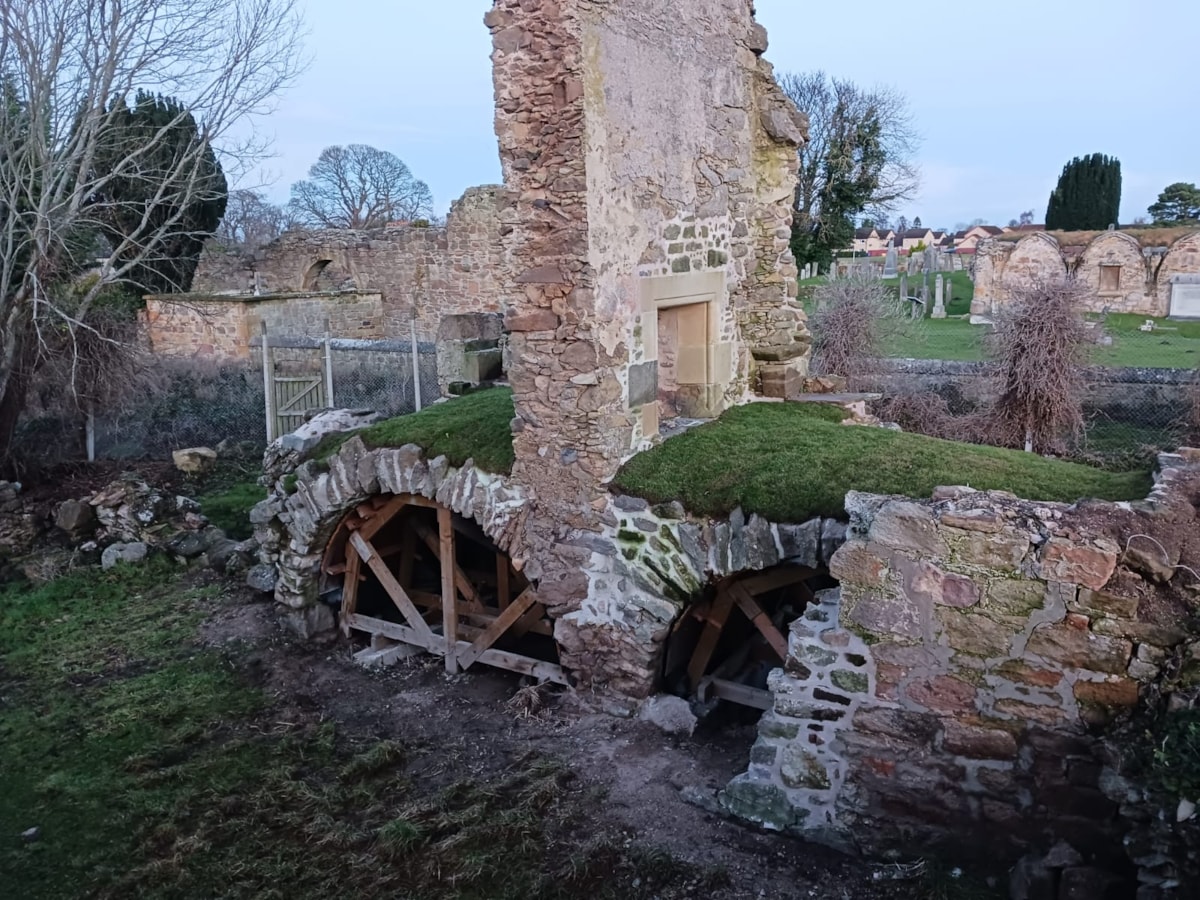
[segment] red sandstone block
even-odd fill
[[[997,759],[1008,760],[1017,758],[1018,748],[1014,735],[1007,730],[996,728],[989,728],[977,721],[943,719],[944,730],[943,747],[947,752],[974,759]]]
[[[977,695],[977,690],[974,686],[954,677],[941,675],[912,682],[907,688],[906,693],[909,700],[935,712],[955,714],[964,714],[974,712]]]

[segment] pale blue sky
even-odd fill
[[[901,212],[937,228],[980,217],[1002,224],[1030,207],[1041,222],[1047,198],[1064,163],[1073,156],[1101,151],[1121,158],[1124,172],[1123,222],[1142,214],[1166,183],[1200,180],[1200,99],[1196,98],[1195,63],[1200,46],[1200,0],[1008,0],[1004,3],[917,4],[864,0],[854,3],[757,0],[758,17],[772,35],[768,57],[781,72],[818,69],[865,84],[892,84],[908,97],[923,143],[919,156],[924,182],[921,196]],[[439,213],[467,187],[501,178],[493,133],[489,34],[481,21],[492,0],[304,0],[309,33],[307,46],[314,64],[261,126],[276,140],[270,194],[280,201],[327,144],[366,143],[397,153],[433,189]]]

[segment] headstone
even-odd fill
[[[947,310],[953,301],[953,279],[949,277],[946,281],[946,304]]]
[[[900,297],[903,301],[907,301],[908,295],[908,277],[907,272],[900,274],[900,284],[899,291]]]
[[[940,274],[936,275],[935,300],[935,304],[932,312],[931,317],[935,319],[945,319],[947,316],[945,305],[944,290],[944,276]]]
[[[930,272],[936,271],[935,267],[936,265],[937,254],[934,248],[931,247],[926,249],[925,258],[925,271]]]
[[[883,272],[883,277],[888,278],[894,277],[897,273],[897,251],[894,246],[889,245],[885,261]]]

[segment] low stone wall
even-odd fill
[[[1190,576],[1171,568],[1197,553],[1196,511],[1190,503],[1200,475],[1196,456],[1165,458],[1155,493],[1143,504],[1084,503],[1074,506],[1022,501],[1008,494],[943,488],[927,503],[850,493],[851,538],[832,558],[831,573],[842,586],[823,595],[791,629],[787,664],[771,676],[775,707],[763,717],[748,772],[734,781],[720,797],[726,809],[774,829],[787,829],[843,847],[870,852],[938,846],[997,860],[1013,860],[1029,848],[1064,839],[1088,858],[1108,865],[1120,860],[1129,820],[1118,813],[1131,788],[1119,780],[1119,758],[1101,738],[1108,723],[1156,696],[1173,653],[1186,642],[1200,649],[1182,582]],[[1134,535],[1156,535],[1162,551],[1145,538],[1127,553]]]

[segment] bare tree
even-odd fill
[[[215,237],[222,248],[254,251],[268,244],[279,237],[294,224],[293,217],[287,208],[272,203],[257,191],[246,189],[230,191],[226,211]]]
[[[259,158],[263,147],[253,138],[235,141],[232,130],[249,116],[268,112],[277,93],[298,73],[300,24],[294,0],[6,0],[0,4],[0,272],[0,457],[6,456],[33,375],[51,355],[72,351],[99,297],[113,284],[127,283],[138,268],[167,258],[181,237],[194,237],[182,216],[163,211],[181,211],[213,189],[204,163],[217,147],[226,169]],[[125,103],[141,90],[179,99],[176,120],[164,122],[158,132],[132,141],[121,126]],[[189,115],[197,122],[197,138],[162,155],[158,149]],[[132,224],[120,238],[96,239],[117,216]],[[132,201],[112,189],[117,183],[144,183]],[[84,292],[72,289],[85,270],[95,275]]]
[[[905,96],[888,86],[865,89],[847,80],[831,78],[821,71],[801,74],[785,74],[780,77],[781,88],[809,118],[810,139],[799,151],[799,180],[796,193],[796,229],[800,234],[830,232],[830,240],[816,244],[836,243],[846,220],[865,214],[877,219],[896,210],[897,206],[914,197],[920,185],[919,171],[913,159],[919,142]]]
[[[433,197],[427,185],[413,176],[407,165],[392,153],[364,145],[327,147],[309,171],[309,179],[293,184],[291,206],[298,220],[311,227],[361,229],[381,228],[395,221],[427,219],[432,215]]]
[[[817,374],[844,376],[851,388],[861,388],[872,361],[882,355],[884,340],[904,326],[903,310],[896,297],[877,279],[868,274],[853,273],[847,277],[834,279],[816,289],[814,297],[818,306],[809,323],[814,341],[813,371]]]
[[[1060,449],[1064,439],[1081,435],[1085,422],[1081,404],[1091,334],[1081,312],[1088,295],[1085,286],[1071,279],[1041,282],[1013,291],[1011,301],[996,318],[996,327],[986,342],[1000,393],[991,415],[991,442],[1004,446],[1023,447],[1028,451],[1048,452]]]

